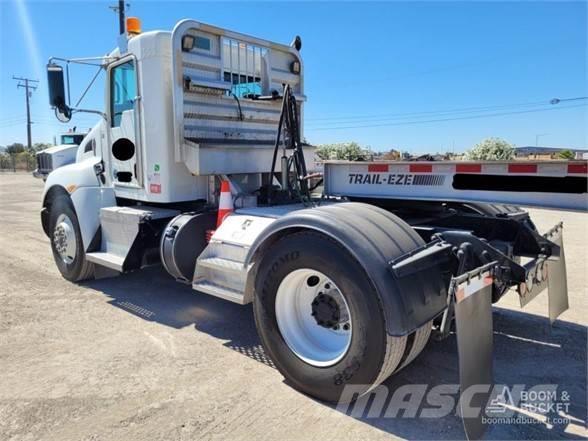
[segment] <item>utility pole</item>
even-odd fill
[[[119,0],[118,2],[118,6],[109,6],[109,8],[116,12],[118,12],[119,22],[119,34],[121,35],[125,33],[125,4],[124,0]],[[131,6],[127,4],[126,6]]]
[[[18,81],[17,88],[24,88],[25,90],[26,103],[27,119],[27,146],[30,152],[32,148],[31,123],[32,125],[30,114],[30,106],[29,99],[32,94],[32,90],[36,90],[37,86],[35,85],[40,81],[26,78],[16,77],[13,76],[13,79]]]

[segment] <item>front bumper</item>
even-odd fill
[[[47,176],[49,175],[50,171],[45,171],[37,169],[32,172],[33,176],[33,177],[41,179],[46,180]]]

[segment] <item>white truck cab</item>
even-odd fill
[[[33,172],[33,176],[45,180],[49,174],[54,170],[65,165],[75,162],[79,151],[79,146],[85,137],[86,133],[75,132],[75,130],[59,135],[59,141],[53,146],[45,149],[36,153],[37,168]]]
[[[104,181],[113,187],[117,196],[146,202],[169,203],[208,198],[208,180],[205,176],[237,173],[241,174],[269,172],[281,103],[279,99],[258,99],[267,96],[278,96],[285,83],[291,86],[298,100],[301,121],[304,101],[302,67],[300,58],[295,48],[258,39],[185,19],[171,31],[154,31],[130,35],[123,45],[110,53],[103,64],[106,71],[105,104],[102,119],[93,130],[91,142],[96,144],[95,150],[104,162]],[[50,75],[63,75],[59,65],[51,64]],[[63,97],[53,98],[65,102]]]

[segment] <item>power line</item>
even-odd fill
[[[584,100],[588,99],[588,97],[576,97],[574,98],[565,98],[563,99],[555,98],[550,101],[550,104],[554,104],[552,105],[558,104],[562,102],[576,101],[580,100]]]
[[[26,122],[26,119],[22,119],[20,120],[8,123],[0,123],[0,128],[4,128],[9,127],[20,125],[25,122]]]
[[[408,119],[423,116],[443,116],[452,114],[475,113],[480,113],[498,110],[514,109],[536,107],[550,105],[554,105],[563,102],[582,100],[588,99],[588,97],[578,97],[574,98],[556,98],[549,100],[488,106],[484,106],[457,108],[442,110],[429,111],[409,112],[386,114],[377,114],[358,116],[345,116],[331,117],[313,118],[307,121],[307,125],[312,125],[316,122],[321,121],[319,124],[338,124],[360,122],[364,121],[369,122],[381,122],[402,119]]]
[[[0,127],[5,127],[17,125],[21,124],[27,121],[26,115],[19,115],[21,116],[9,117],[11,118],[0,119]],[[61,123],[54,118],[50,116],[39,116],[31,115],[31,124],[35,125],[44,124],[51,124],[55,123],[57,125]],[[96,118],[92,118],[89,116],[79,116],[76,120],[77,123],[94,125],[98,119]]]
[[[353,120],[379,118],[399,117],[425,115],[438,114],[454,113],[473,112],[477,112],[510,108],[545,105],[550,103],[547,101],[544,100],[540,101],[489,106],[482,106],[458,108],[429,111],[408,112],[384,114],[377,114],[353,116],[338,116],[317,118],[313,118],[313,121],[342,120]]]
[[[420,70],[414,70],[406,72],[394,70],[392,74],[384,72],[379,76],[379,82],[397,82],[405,78],[409,78],[413,80],[417,77],[446,72],[468,70],[478,68],[489,64],[496,66],[505,60],[513,58],[519,59],[522,57],[535,57],[537,52],[544,53],[555,50],[559,52],[564,48],[568,50],[579,42],[573,39],[565,39],[563,40],[553,41],[549,44],[533,45],[518,48],[509,53],[495,54],[476,59],[451,64],[425,68]],[[357,83],[354,78],[342,79],[345,81],[337,81],[337,87],[353,86]],[[584,50],[584,46],[580,47]]]
[[[17,88],[25,88],[26,105],[27,125],[27,145],[29,149],[32,149],[31,123],[30,110],[30,105],[29,100],[32,94],[29,90],[36,90],[37,86],[35,85],[40,82],[37,80],[33,80],[28,78],[16,77],[13,76],[13,80],[18,81]]]
[[[18,120],[26,118],[26,115],[15,115],[13,116],[4,118],[0,118],[0,124],[6,122],[15,121],[13,120]]]
[[[493,117],[519,114],[532,113],[555,110],[560,110],[587,106],[584,104],[580,104],[578,105],[573,105],[562,107],[550,107],[546,108],[517,111],[495,113],[484,115],[474,115],[458,117],[423,120],[419,120],[403,122],[379,124],[351,125],[353,126],[308,128],[307,130],[312,131],[335,130],[360,128],[381,127],[396,126],[422,124],[426,123],[445,122],[459,120],[477,119]]]

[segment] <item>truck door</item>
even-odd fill
[[[136,61],[132,58],[128,58],[110,66],[108,70],[109,80],[109,110],[111,134],[110,139],[110,168],[113,181],[115,185],[135,188],[144,186],[141,171],[141,150],[139,141],[140,127],[138,86],[136,67]]]

